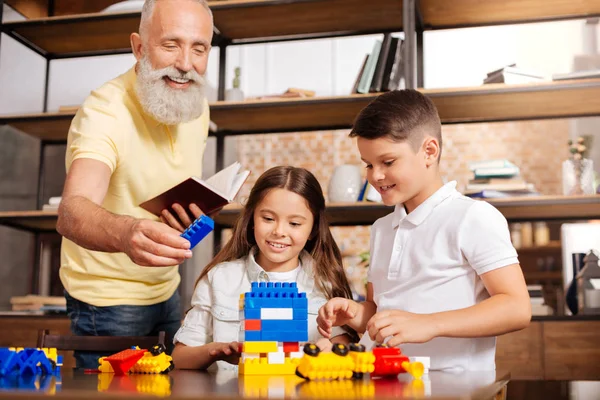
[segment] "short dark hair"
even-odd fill
[[[426,134],[438,140],[440,148],[440,158],[442,145],[441,124],[437,109],[431,100],[417,90],[408,89],[387,92],[378,96],[359,113],[354,122],[350,137],[359,137],[367,139],[374,139],[385,137],[398,142],[409,142],[416,152]]]

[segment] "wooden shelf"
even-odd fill
[[[220,1],[208,1],[213,12],[216,30],[215,41],[216,46],[222,39],[231,44],[254,43],[270,41],[339,36],[397,31],[402,31],[402,0],[238,0]],[[138,29],[140,12],[124,13],[95,13],[39,18],[3,24],[5,32],[45,56],[55,58],[130,52],[129,35]],[[438,29],[497,24],[505,24],[590,17],[600,15],[600,3],[595,0],[507,0],[503,1],[459,0],[420,0],[421,12],[425,29]]]
[[[0,212],[0,225],[16,228],[27,231],[36,232],[51,232],[56,230],[57,211],[10,211],[8,212]]]
[[[229,1],[208,1],[213,13],[216,31],[214,44],[218,45],[222,39],[231,44],[252,43],[303,38],[315,38],[398,31],[402,30],[402,0],[396,0],[316,0],[233,0]],[[138,30],[140,12],[126,13],[95,13],[33,19],[25,21],[4,23],[4,31],[11,36],[48,58],[58,58],[130,52],[129,35]]]
[[[546,196],[488,200],[491,204],[498,208],[509,221],[534,220],[541,220],[600,219],[600,195],[596,196]],[[336,203],[328,205],[327,214],[331,225],[336,226],[370,225],[377,219],[386,215],[393,211],[393,207],[389,207],[379,203]],[[20,212],[0,212],[0,225],[4,225],[31,231],[54,231],[57,216],[56,212],[40,211],[22,211]],[[233,204],[224,208],[215,219],[218,224],[227,227],[231,227],[241,212],[241,206]]]
[[[596,0],[515,0],[492,1],[470,0],[420,0],[423,19],[426,29],[442,29],[464,27],[546,21],[564,19],[586,18],[600,15],[600,3]]]
[[[441,89],[421,89],[421,91],[431,97],[439,111],[442,122],[446,124],[557,118],[583,117],[600,115],[600,79],[591,79],[518,85],[494,84],[471,88]],[[241,102],[216,102],[211,104],[211,119],[217,124],[220,134],[247,134],[342,129],[351,128],[355,115],[379,94],[357,94],[348,96],[266,100],[252,100]],[[46,140],[65,141],[73,113],[50,113],[42,114],[0,116],[0,125],[9,124],[32,135]]]

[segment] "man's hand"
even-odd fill
[[[143,219],[138,219],[133,221],[123,235],[122,240],[124,251],[134,263],[143,266],[152,266],[157,267],[178,265],[187,259],[192,257],[192,252],[189,248],[191,243],[180,236],[179,232],[161,223],[155,221]]]
[[[225,343],[219,342],[212,342],[209,346],[211,347],[208,354],[216,360],[222,360],[234,365],[238,365],[240,356],[239,347],[240,343],[238,342]]]
[[[319,309],[317,320],[319,333],[326,338],[330,338],[331,336],[333,326],[342,326],[347,324],[357,315],[359,304],[352,300],[338,297],[331,299]]]
[[[200,217],[203,213],[199,207],[195,204],[190,204],[189,210],[193,216],[193,220],[190,216],[190,213],[187,212],[184,207],[177,203],[172,204],[172,210],[175,212],[176,216],[168,209],[164,209],[161,213],[160,218],[162,222],[168,225],[182,233],[189,227],[196,218]]]
[[[392,347],[407,343],[425,343],[437,336],[437,327],[431,314],[418,314],[397,310],[387,310],[376,313],[368,322],[366,328],[371,339],[378,343],[384,343],[385,339],[391,337],[386,344]]]

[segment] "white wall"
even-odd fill
[[[547,74],[570,71],[573,56],[581,51],[581,21],[562,22],[425,32],[425,87],[451,87],[480,85],[487,72],[512,63],[524,68]],[[297,87],[314,90],[321,96],[349,94],[365,54],[370,52],[375,39],[382,35],[228,47],[227,89],[232,86],[233,69],[239,65],[242,69],[242,88],[247,96],[281,93],[289,87]],[[0,52],[0,114],[40,112],[42,108],[45,60],[3,34]],[[132,54],[55,61],[51,62],[48,111],[55,111],[62,105],[75,105],[81,103],[91,90],[131,67],[134,61]],[[184,280],[191,283],[210,255],[210,243],[206,242],[197,252],[193,268],[182,269]],[[212,98],[216,99],[216,88],[218,80],[218,49],[213,49],[206,78],[214,88]],[[206,156],[205,174],[214,173],[214,142],[210,141]],[[6,7],[4,20],[21,18]],[[236,157],[229,146],[228,161]]]

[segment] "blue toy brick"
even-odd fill
[[[298,290],[296,282],[260,282],[252,282],[251,286],[254,293],[277,293],[275,292],[284,293],[298,293]]]
[[[261,333],[262,341],[267,341],[290,342],[304,342],[308,340],[308,331],[301,332],[289,331],[264,331]]]
[[[214,221],[209,217],[205,215],[202,215],[193,222],[181,235],[190,242],[190,249],[194,248],[198,243],[212,231],[214,230]]]
[[[269,331],[302,331],[300,332],[308,331],[308,320],[261,320],[261,329],[263,333]]]
[[[294,301],[292,306],[296,309],[307,309],[308,307],[308,302],[305,293],[300,293],[301,296],[293,299]]]
[[[262,339],[261,331],[244,331],[245,337],[244,336],[244,341],[262,341],[265,339]]]
[[[296,320],[307,320],[308,318],[308,310],[305,308],[294,308],[293,311],[293,319]]]
[[[16,372],[18,373],[21,370],[22,364],[21,358],[19,356],[15,351],[10,350],[7,348],[2,348],[0,351],[0,376],[6,376]]]
[[[244,315],[244,319],[250,320],[253,319],[260,319],[261,315],[261,313],[260,308],[245,308],[243,311]]]

